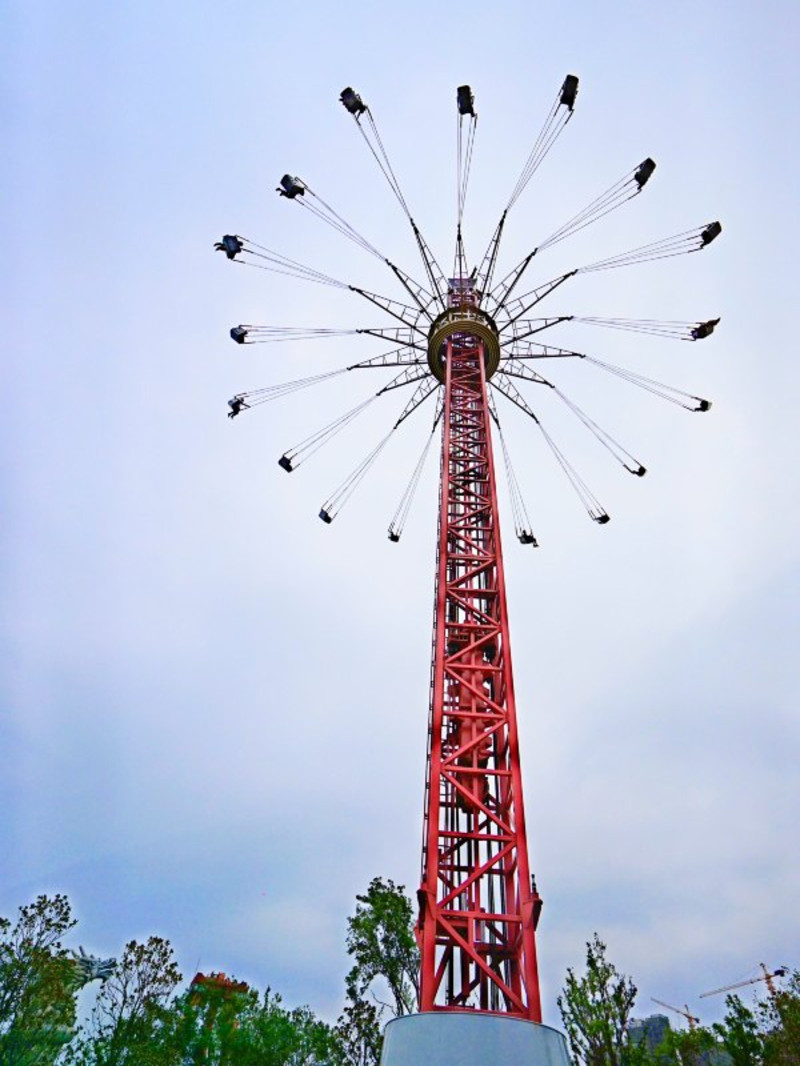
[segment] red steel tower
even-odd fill
[[[486,381],[497,365],[498,339],[492,320],[470,307],[472,291],[460,292],[462,310],[448,312],[441,327],[432,331],[430,358],[444,381],[443,432],[428,766],[426,785],[422,870],[417,934],[421,952],[420,1010],[424,1011],[470,1009],[503,1012],[534,1021],[542,1021],[534,935],[541,904],[529,872],[503,560]]]
[[[228,417],[347,372],[396,369],[396,376],[361,402],[282,454],[278,464],[290,474],[380,397],[411,386],[414,391],[389,431],[323,504],[318,516],[329,526],[402,424],[432,396],[437,398],[432,430],[388,530],[390,542],[399,541],[428,451],[441,422],[442,442],[436,590],[421,884],[416,932],[421,954],[420,1015],[398,1020],[387,1029],[384,1066],[484,1063],[490,1050],[497,1061],[568,1063],[562,1037],[545,1026],[507,1023],[542,1023],[535,936],[542,904],[529,871],[503,560],[492,444],[493,425],[502,447],[517,538],[522,544],[536,545],[493,400],[498,393],[533,421],[590,518],[604,526],[610,517],[551,436],[515,381],[568,409],[627,473],[641,479],[646,467],[537,368],[576,359],[691,412],[708,412],[711,402],[572,348],[540,343],[542,331],[568,332],[574,322],[694,343],[712,335],[720,319],[697,321],[588,317],[566,312],[539,318],[538,305],[576,277],[701,251],[721,234],[720,222],[713,222],[571,269],[520,293],[521,280],[535,258],[641,194],[657,167],[649,156],[542,241],[497,283],[493,279],[506,218],[573,115],[578,88],[577,76],[566,75],[479,265],[468,270],[461,229],[477,121],[471,87],[457,88],[458,225],[452,280],[447,281],[412,217],[369,106],[350,86],[339,95],[412,227],[426,276],[420,284],[389,260],[300,178],[285,173],[277,190],[281,197],[307,210],[389,268],[410,304],[344,282],[237,234],[225,234],[215,248],[238,263],[355,293],[391,317],[393,325],[348,330],[242,325],[230,330],[239,345],[359,334],[393,343],[392,350],[343,367],[233,395]]]

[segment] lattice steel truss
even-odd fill
[[[412,216],[370,108],[351,87],[340,96],[409,223],[424,270],[423,284],[395,265],[301,179],[285,173],[277,190],[283,199],[301,206],[387,267],[409,304],[333,277],[239,235],[227,233],[215,246],[232,262],[351,292],[391,318],[393,324],[349,329],[238,325],[230,333],[239,346],[350,335],[390,342],[391,350],[331,370],[233,395],[229,417],[352,371],[395,372],[386,384],[281,455],[278,465],[292,473],[379,398],[410,387],[410,394],[387,433],[323,503],[318,516],[330,525],[376,462],[394,433],[432,396],[436,398],[433,425],[388,530],[389,541],[399,542],[430,448],[440,427],[442,436],[439,530],[422,868],[417,936],[421,952],[421,1010],[483,1010],[541,1021],[535,935],[542,903],[529,872],[492,435],[496,429],[507,476],[515,534],[522,544],[537,546],[493,398],[498,393],[531,419],[592,520],[605,526],[610,516],[542,423],[539,403],[562,402],[623,470],[641,479],[646,467],[538,369],[577,360],[691,412],[708,412],[710,401],[573,348],[541,343],[540,333],[568,333],[575,323],[694,343],[712,335],[720,318],[690,322],[581,315],[572,310],[529,318],[541,302],[571,292],[576,278],[702,251],[722,233],[716,221],[577,267],[523,291],[522,279],[538,266],[541,254],[641,195],[657,167],[649,156],[546,237],[498,282],[494,278],[509,213],[573,116],[578,90],[578,78],[568,74],[553,103],[481,260],[469,268],[461,230],[478,119],[470,86],[457,89],[457,221],[452,277],[447,279]],[[517,385],[537,391],[535,410]]]
[[[426,786],[422,877],[417,935],[421,953],[421,1010],[477,1008],[505,1012],[540,1021],[541,1013],[536,961],[535,930],[541,903],[529,875],[503,563],[486,382],[484,342],[469,334],[456,332],[446,342],[441,488],[428,767]]]

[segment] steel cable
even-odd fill
[[[619,268],[643,262],[651,261],[699,251],[708,245],[719,232],[708,238],[709,232],[719,223],[712,223],[671,236],[605,259],[577,268],[582,273]]]
[[[532,531],[532,525],[516,474],[513,467],[505,436],[497,413],[492,393],[489,393],[490,411],[500,440],[512,508],[512,516],[514,521],[516,535],[521,542],[526,535],[530,537],[534,546],[538,546]]]
[[[599,524],[606,524],[610,517],[579,473],[569,462],[546,430],[538,417],[511,382],[496,378],[491,381],[492,386],[516,406],[532,418],[589,516]]]
[[[708,328],[711,323],[716,324],[713,319],[708,322],[688,322],[672,320],[633,319],[617,318],[608,318],[588,316],[569,316],[570,320],[575,322],[643,334],[659,336],[686,341],[695,341],[703,338],[694,334],[701,333],[703,327]],[[712,326],[704,336],[714,331]]]
[[[247,335],[241,343],[249,344],[279,343],[298,340],[307,341],[335,337],[356,335],[365,331],[356,329],[345,329],[259,326],[250,324],[241,324],[236,328],[245,330]]]
[[[581,359],[650,393],[691,411],[708,411],[711,406],[710,401],[651,378],[639,374],[622,367],[608,363],[583,353],[530,342],[526,342],[519,350],[513,350],[509,355],[509,360],[527,360],[573,358]]]
[[[431,446],[435,437],[435,432],[442,413],[441,402],[434,417],[432,427],[413,472],[390,523],[388,530],[389,539],[395,542],[399,540],[405,526],[422,474]]]
[[[571,410],[593,435],[628,472],[640,477],[646,473],[646,467],[637,459],[614,438],[572,401],[557,387],[553,386],[554,391],[566,406]],[[626,459],[630,461],[634,465],[629,465]]]
[[[335,370],[267,387],[237,393],[234,398],[243,400],[242,408],[248,408],[260,405],[312,386],[318,383],[346,373],[349,368],[342,368]]]
[[[323,504],[320,511],[320,516],[326,523],[330,523],[343,508],[376,460],[394,432],[396,427],[393,427],[385,437],[370,452]]]
[[[595,222],[642,192],[645,183],[639,177],[645,163],[642,163],[601,194],[539,244],[537,250],[540,251],[552,246]]]
[[[558,95],[543,125],[509,199],[506,210],[510,209],[518,199],[549,152],[572,116],[573,112],[569,110],[560,117],[558,113],[561,106],[560,99]]]
[[[300,197],[296,197],[295,201],[315,215],[366,251],[379,259],[384,260],[384,256],[330,205],[304,183],[304,190],[322,205],[322,209]]]

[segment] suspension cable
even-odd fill
[[[226,253],[228,259],[237,263],[304,280],[350,290],[359,294],[420,333],[426,332],[418,326],[419,313],[398,301],[375,294],[336,279],[238,235],[225,235],[214,247]],[[240,254],[248,255],[265,261],[265,263],[254,263],[247,259],[237,259]],[[384,260],[402,281],[405,276],[387,260]],[[419,308],[428,315],[426,308],[417,299]],[[411,287],[404,281],[409,292],[414,295]],[[435,298],[426,293],[431,300]]]
[[[526,367],[524,362],[510,358],[503,362],[499,371],[503,376],[515,377],[546,385],[553,390],[561,400],[623,468],[630,473],[640,477],[645,475],[647,468],[637,459],[552,382],[538,373]]]
[[[720,222],[714,222],[631,250],[578,268],[579,272],[584,273],[622,267],[699,251],[708,246],[721,232],[722,228]]]
[[[306,341],[344,336],[351,336],[366,331],[354,329],[314,328],[263,326],[248,324],[240,324],[230,331],[233,340],[241,344],[255,344],[278,343],[292,341]]]
[[[473,154],[477,123],[477,115],[473,112],[467,115],[459,113],[457,117],[457,216],[458,226],[462,223]],[[463,127],[465,118],[467,118],[467,127],[466,148],[464,149]]]
[[[541,251],[552,246],[597,221],[631,199],[640,194],[655,169],[655,162],[649,157],[613,185],[555,231],[545,240],[539,244],[537,250]]]
[[[550,150],[572,115],[578,90],[578,78],[573,75],[567,75],[554,104],[537,139],[485,252],[480,267],[476,273],[475,288],[487,294],[492,291],[492,279],[497,260],[507,214],[522,192]],[[496,301],[496,311],[501,307],[506,294]]]
[[[508,299],[521,274],[522,270],[534,253],[500,283],[495,288],[494,292],[501,292],[496,298],[495,314],[502,309],[509,319],[500,329],[501,333],[512,322],[523,315],[532,307],[565,281],[577,274],[622,267],[699,251],[706,247],[719,236],[722,230],[720,222],[713,222],[697,228],[585,266],[579,267],[518,297],[509,304]]]
[[[669,320],[610,318],[578,316],[568,316],[569,320],[580,323],[650,335],[662,336],[683,341],[696,341],[709,337],[721,320],[719,318],[704,321],[692,322]]]
[[[331,523],[353,494],[369,470],[374,464],[397,427],[393,427],[389,432],[367,455],[323,504],[319,513],[319,518],[327,524]]]
[[[423,238],[412,216],[385,148],[372,112],[358,94],[348,87],[340,95],[340,99],[348,112],[353,116],[362,136],[408,220],[411,226],[434,294],[444,308],[447,288],[442,271]],[[367,119],[366,126],[361,121],[365,114]]]
[[[308,193],[317,203],[312,203],[306,200],[303,193],[293,198],[296,202],[363,249],[377,258],[382,260],[386,258],[342,216],[316,193],[306,183],[302,183],[304,193]]]
[[[410,384],[417,379],[413,377],[408,378],[408,367],[402,371],[385,386],[316,432],[285,451],[278,461],[280,466],[288,472],[291,472],[307,460],[341,431],[377,399],[390,389]],[[349,368],[343,368],[345,372]]]
[[[512,360],[525,360],[575,358],[581,359],[642,389],[692,412],[706,412],[712,407],[711,401],[616,365],[608,363],[583,353],[530,342],[526,342],[517,349],[512,350],[506,360],[501,361],[501,366]]]
[[[521,395],[511,381],[495,376],[491,381],[491,386],[503,394],[506,398],[532,418],[588,514],[597,524],[606,524],[611,518],[586,483],[566,458],[542,424],[540,420]]]
[[[577,94],[578,80],[574,75],[568,75],[537,137],[533,147],[509,200],[505,210],[509,210],[517,200],[555,143],[574,113],[575,98]]]
[[[656,164],[649,157],[627,174],[561,226],[523,258],[488,294],[495,304],[495,311],[500,310],[505,304],[532,260],[538,253],[560,242],[592,224],[641,193],[655,169]]]
[[[389,185],[407,217],[411,220],[411,214],[390,161],[371,110],[368,106],[365,113],[375,144],[372,143],[358,116],[356,120],[359,130],[383,173]]]
[[[264,262],[252,262],[248,259],[232,259],[238,264],[257,268],[317,283],[340,288],[348,288],[347,283],[341,281],[278,253],[244,237],[237,237],[242,243],[242,253]]]
[[[590,517],[599,524],[605,524],[609,521],[610,517],[586,483],[577,471],[569,462],[539,421],[539,428],[559,464],[567,477]]]
[[[442,417],[443,407],[440,397],[430,433],[425,443],[421,454],[416,464],[410,480],[405,489],[388,528],[388,539],[395,543],[399,541],[405,526],[421,477],[427,457],[434,439],[437,426]]]
[[[437,299],[389,260],[330,205],[325,201],[306,183],[299,178],[293,178],[287,174],[281,179],[281,183],[276,191],[284,197],[298,203],[348,239],[389,266],[425,315],[432,321],[434,316],[430,313],[430,305]],[[318,203],[313,203],[306,199],[307,194]]]
[[[646,472],[645,466],[617,441],[558,388],[553,386],[554,391],[562,401],[578,418],[592,434],[629,473],[642,478]]]
[[[368,406],[376,400],[378,394],[374,394],[363,401],[350,410],[285,452],[278,461],[287,472],[291,472],[301,465],[325,444],[340,432]]]
[[[263,388],[237,393],[229,403],[233,410],[239,408],[236,412],[270,402],[281,397],[304,389],[347,372],[348,367],[335,370]],[[235,401],[242,401],[237,405]]]
[[[441,387],[439,382],[426,375],[427,380],[420,385],[388,433],[323,504],[318,515],[326,524],[330,524],[349,499],[374,463],[390,438],[413,411],[417,409],[433,391]],[[379,391],[375,396],[380,396],[386,389]],[[417,379],[410,378],[405,384]],[[391,382],[389,388],[394,387]]]
[[[351,87],[346,87],[340,95],[340,100],[345,108],[353,117],[361,135],[408,219],[411,220],[411,214],[381,138],[371,110]],[[366,114],[367,128],[362,123],[362,118]]]
[[[619,377],[627,382],[692,412],[707,412],[712,406],[711,401],[699,397],[666,384],[633,372],[625,368],[610,364],[590,356],[582,356],[585,360],[609,373]]]
[[[528,544],[538,547],[538,542],[532,532],[532,525],[516,474],[512,464],[510,454],[494,400],[493,392],[489,392],[488,397],[490,414],[497,429],[503,455],[506,477],[511,503],[516,536],[521,543]]]

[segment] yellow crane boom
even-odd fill
[[[699,998],[704,998],[710,996],[719,994],[760,982],[766,981],[770,996],[774,997],[776,993],[776,988],[772,978],[785,976],[789,969],[785,966],[776,968],[772,974],[768,971],[764,963],[761,963],[762,975],[719,988],[700,994]]]

